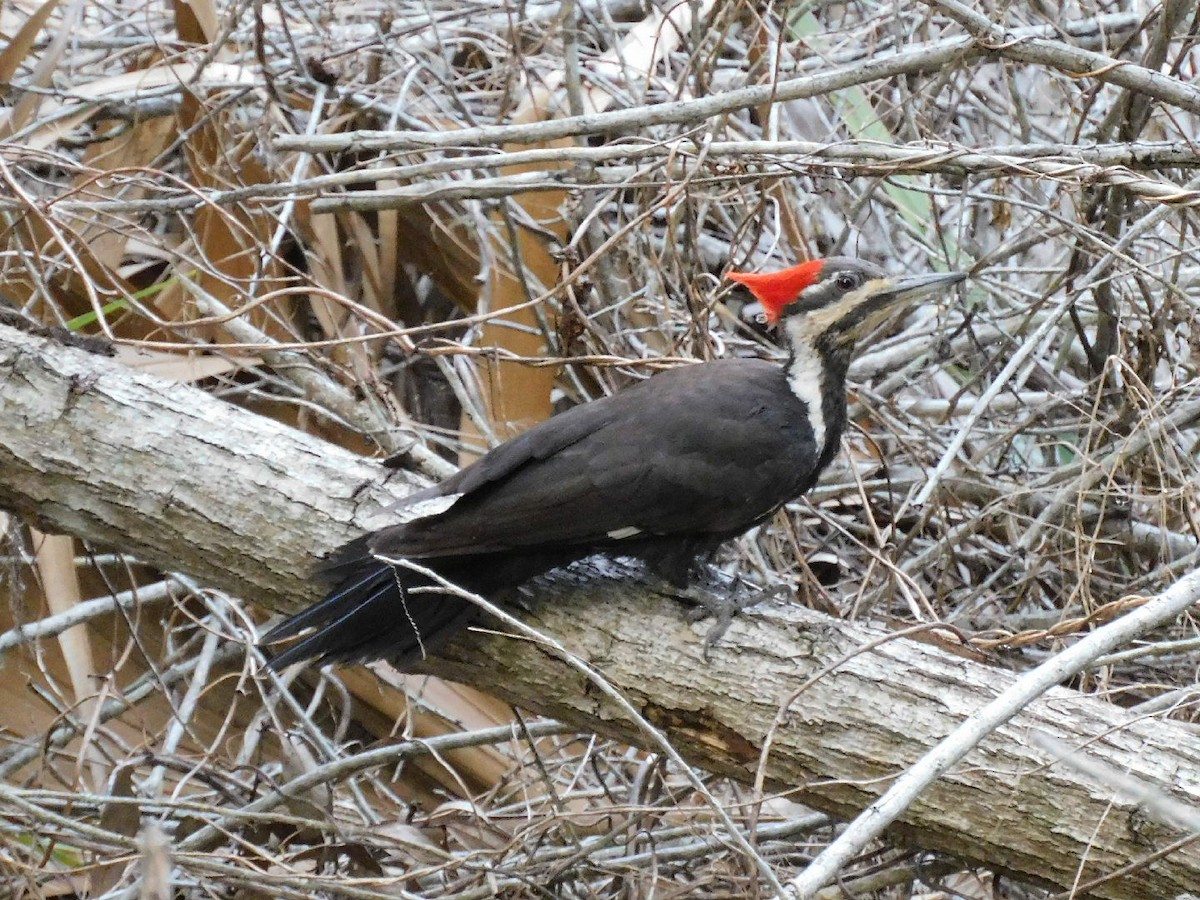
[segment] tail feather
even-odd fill
[[[427,580],[409,571],[380,561],[366,553],[365,542],[355,541],[340,550],[322,570],[340,580],[335,588],[321,601],[277,625],[261,641],[267,645],[314,627],[315,631],[271,658],[268,664],[277,671],[293,663],[315,658],[323,662],[364,661],[387,658],[400,668],[408,667],[471,621],[476,607],[460,597],[435,593],[409,594],[410,589],[428,584]]]
[[[339,620],[360,606],[365,595],[374,595],[382,576],[382,570],[364,566],[359,572],[343,581],[321,601],[279,623],[263,637],[263,643],[275,643],[294,636],[307,628],[326,624],[334,620]],[[388,576],[392,575],[389,567]]]
[[[349,570],[361,568],[368,559],[372,559],[371,544],[374,533],[366,533],[343,544],[334,550],[315,568],[319,576],[331,582],[344,580]]]
[[[280,623],[264,636],[262,644],[272,644],[314,629],[270,659],[269,664],[276,671],[297,662],[316,659],[322,662],[363,662],[387,658],[401,670],[413,665],[475,619],[477,607],[461,597],[437,592],[411,593],[414,588],[432,586],[428,578],[401,566],[389,565],[373,556],[370,547],[376,536],[368,533],[337,549],[319,568],[316,575],[334,586],[324,599]],[[419,560],[446,580],[485,597],[514,587],[535,576],[588,554],[569,546],[540,551],[436,557]]]

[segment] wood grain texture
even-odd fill
[[[380,507],[409,488],[401,475],[383,487],[384,469],[323,442],[185,387],[135,373],[110,360],[0,325],[0,505],[31,517],[40,527],[112,545],[255,602],[293,610],[318,592],[304,575],[315,556],[380,520]],[[1147,817],[1133,800],[1034,749],[1028,737],[1034,729],[1192,805],[1200,804],[1200,738],[1177,722],[1135,718],[1092,697],[1060,688],[1036,702],[936,784],[896,827],[916,846],[944,851],[1061,886],[1088,880],[1147,857],[1187,835]],[[586,565],[526,588],[520,604],[529,623],[554,635],[605,673],[696,765],[743,780],[751,779],[760,747],[781,703],[820,668],[884,633],[783,603],[758,609],[736,621],[707,665],[698,652],[706,624],[688,624],[679,603],[647,592],[635,578],[593,574]],[[766,771],[768,784],[822,810],[849,816],[876,797],[892,776],[1010,682],[1010,674],[924,643],[896,639],[852,658],[801,695],[775,740]],[[646,744],[638,730],[566,665],[529,641],[472,633],[425,664],[432,673],[466,682],[514,703],[635,744]],[[1095,889],[1094,897],[1169,898],[1200,885],[1200,851],[1192,844]]]

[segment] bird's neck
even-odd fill
[[[788,322],[787,330],[789,356],[785,368],[788,385],[794,395],[806,405],[822,469],[837,451],[847,416],[845,380],[853,348],[838,342],[824,341],[803,331],[801,324]]]

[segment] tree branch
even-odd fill
[[[320,591],[304,577],[315,556],[378,521],[382,507],[409,486],[402,475],[385,484],[384,469],[310,436],[221,402],[195,389],[129,371],[112,360],[0,325],[0,505],[30,516],[42,527],[106,543],[267,606],[294,608]],[[749,782],[777,713],[800,684],[846,654],[851,658],[805,690],[773,736],[764,783],[823,811],[846,817],[869,805],[900,771],[1013,680],[1012,674],[929,644],[892,639],[858,655],[851,653],[884,632],[784,603],[755,611],[736,622],[707,665],[699,656],[704,624],[688,625],[679,603],[650,593],[632,577],[598,577],[581,567],[540,581],[524,592],[524,620],[559,639],[601,671],[693,764]],[[1092,697],[1057,688],[1035,702],[933,785],[896,823],[897,831],[922,846],[1065,886],[1129,867],[1118,877],[1094,887],[1096,897],[1171,897],[1200,882],[1200,850],[1188,844],[1142,867],[1132,864],[1187,836],[1174,825],[1148,822],[1119,788],[1056,760],[1027,738],[1034,731],[1190,804],[1200,803],[1200,751],[1191,732],[1171,721],[1139,719]],[[517,705],[638,745],[645,738],[613,704],[589,689],[582,676],[531,642],[492,632],[464,636],[426,664],[428,671],[484,688]]]
[[[874,81],[932,73],[984,57],[997,55],[1060,69],[1074,78],[1091,77],[1192,112],[1200,112],[1200,90],[1186,81],[1051,39],[1060,26],[1038,26],[985,32],[994,45],[972,37],[955,36],[890,53],[882,53],[831,67],[823,57],[814,57],[812,73],[695,98],[528,123],[486,125],[435,131],[348,131],[335,134],[276,136],[272,143],[276,150],[300,150],[313,153],[355,151],[361,152],[496,146],[537,143],[588,134],[615,133],[657,125],[686,124],[751,107],[819,96]],[[1061,29],[1069,35],[1094,28],[1094,20],[1064,23]]]

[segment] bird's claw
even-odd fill
[[[694,603],[694,607],[687,614],[687,621],[692,624],[710,616],[715,620],[703,639],[702,656],[706,662],[711,662],[711,650],[725,634],[736,615],[746,608],[768,600],[782,599],[791,593],[785,585],[774,585],[762,589],[746,585],[740,578],[734,581],[727,592],[720,592],[694,585],[675,594]]]

